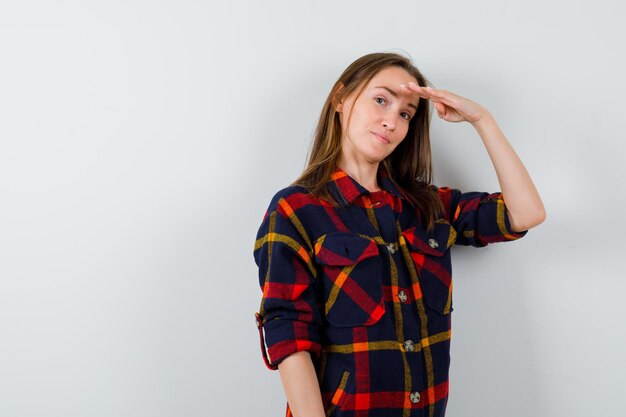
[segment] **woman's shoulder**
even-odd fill
[[[277,209],[279,205],[300,206],[302,202],[316,197],[314,197],[307,188],[299,185],[288,185],[275,192],[271,198],[268,208],[269,211]]]

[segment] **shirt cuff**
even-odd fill
[[[509,215],[501,192],[497,192],[488,195],[480,204],[490,204],[491,206],[489,211],[491,214],[491,210],[495,210],[495,216],[491,217],[495,219],[495,225],[491,224],[488,228],[489,232],[481,236],[481,240],[485,243],[490,243],[510,241],[516,240],[523,237],[527,234],[528,230],[521,231],[517,232],[512,230]]]
[[[291,320],[275,319],[264,322],[260,315],[256,313],[256,322],[259,330],[261,349],[265,363],[268,368],[273,370],[278,369],[278,364],[290,355],[300,351],[309,351],[312,355],[314,359],[318,358],[321,352],[321,346],[315,337],[310,337],[310,335],[315,335],[317,331],[317,326],[313,324],[295,320]],[[267,341],[267,351],[264,337],[264,331]]]

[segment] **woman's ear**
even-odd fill
[[[337,100],[338,95],[343,91],[344,87],[345,86],[341,83],[340,83],[331,100],[331,103],[336,112],[341,112],[343,109],[343,102]]]

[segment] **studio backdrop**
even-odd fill
[[[626,415],[621,393],[625,371],[623,318],[626,314],[624,256],[626,151],[624,105],[623,6],[616,1],[512,1],[480,0],[471,2],[375,1],[78,1],[0,1],[0,416],[13,417],[283,416],[286,402],[278,371],[269,371],[263,363],[254,316],[262,296],[252,252],[256,233],[272,196],[300,175],[322,105],[335,80],[349,63],[366,53],[390,51],[407,54],[435,86],[474,100],[488,108],[534,180],[547,210],[547,220],[520,240],[481,248],[453,246],[454,311],[452,317],[449,417],[569,417]],[[468,123],[447,123],[434,114],[431,131],[435,184],[470,191],[499,191],[497,177],[478,134]]]

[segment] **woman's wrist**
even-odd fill
[[[484,112],[478,120],[469,123],[478,131],[487,128],[495,124],[496,124],[495,118],[493,116],[488,110],[485,110]]]

